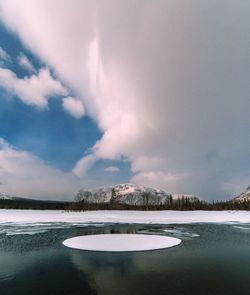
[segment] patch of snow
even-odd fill
[[[31,231],[33,230],[29,230],[25,231],[21,230],[19,231],[15,229],[16,230],[11,231],[7,231],[6,234],[7,236],[22,235],[36,235],[34,234],[44,233],[48,231],[46,230],[38,230],[40,229],[35,230]]]
[[[119,252],[138,251],[146,251],[151,250],[162,249],[171,247],[179,245],[181,242],[181,240],[176,238],[156,235],[130,234],[101,234],[99,235],[88,235],[71,238],[64,241],[63,244],[67,247],[75,249],[87,250],[94,251]]]
[[[234,226],[234,228],[242,230],[249,231],[250,229],[249,225],[248,227],[244,226]]]
[[[101,227],[105,226],[105,224],[97,223],[77,223],[53,222],[49,223],[45,222],[24,223],[12,222],[7,222],[5,223],[1,223],[1,227],[0,234],[5,234],[10,236],[17,235],[33,235],[41,233],[44,233],[52,229],[63,229],[75,227]]]
[[[199,237],[200,235],[196,233],[192,232],[189,232],[187,231],[183,228],[177,228],[175,229],[164,229],[163,231],[169,234],[171,234],[175,235],[179,237],[186,237],[190,238],[195,237]]]
[[[14,198],[6,194],[0,193],[0,200],[11,200]]]
[[[163,229],[159,228],[156,230],[150,228],[148,229],[138,230],[137,233],[144,234],[149,234],[164,235],[169,234],[172,236],[183,239],[191,239],[189,238],[199,237],[200,235],[192,231],[188,231],[184,228],[176,227],[171,226],[171,227]]]

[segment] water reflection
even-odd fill
[[[111,228],[109,231],[110,234],[136,234],[137,232],[136,228],[122,228],[114,229],[116,228]]]
[[[24,254],[9,252],[6,252],[0,251],[0,283],[3,279],[5,280],[9,280],[13,278],[20,273],[25,271],[31,268],[35,265],[40,261],[49,261],[56,253],[57,252],[49,251],[34,251]]]
[[[235,241],[232,237],[230,226],[216,225],[200,226],[204,234],[202,239],[198,237],[198,233],[191,227],[175,228],[168,228],[167,231],[174,230],[173,234],[187,236],[188,237],[179,247],[156,251],[127,253],[102,253],[74,250],[70,250],[70,255],[73,265],[81,272],[83,277],[88,277],[88,281],[91,287],[98,295],[117,294],[123,295],[132,294],[155,294],[159,295],[164,294],[203,294],[207,295],[215,294],[219,295],[224,294],[246,294],[245,291],[250,291],[249,287],[242,285],[245,279],[250,270],[250,266],[243,260],[247,259],[250,263],[250,254],[242,256],[247,248],[240,248],[241,242],[246,242],[242,236],[236,235],[238,248],[235,248]],[[136,232],[144,230],[161,233],[165,231],[167,227],[159,227],[158,229],[150,227],[144,228],[137,228]],[[244,264],[245,271],[243,275],[239,279],[237,266]],[[116,228],[115,233],[127,232],[126,229]],[[241,288],[244,292],[238,292]]]
[[[88,226],[73,228],[52,229],[45,233],[39,233],[35,235],[19,235],[9,236],[0,233],[0,295],[43,295],[47,294],[60,295],[127,295],[168,294],[175,295],[217,295],[250,294],[250,288],[248,282],[250,270],[250,237],[248,229],[249,225],[244,226],[224,225],[209,224],[161,226],[157,225],[118,225],[110,224],[103,227]],[[114,233],[137,233],[142,231],[173,236],[182,235],[183,242],[180,246],[163,250],[132,253],[114,253],[92,252],[69,249],[62,245],[62,241],[70,237],[91,234]]]
[[[178,275],[178,267],[175,269],[175,260],[176,250],[172,249],[164,249],[166,250],[161,250],[145,252],[119,253],[96,252],[75,250],[70,250],[70,255],[73,265],[82,273],[83,277],[87,276],[89,282],[98,295],[111,294],[119,294],[123,295],[130,294],[153,294],[156,286],[160,287],[165,286],[165,282],[169,277],[173,278],[173,275]],[[163,287],[162,291],[164,295],[166,290]],[[157,294],[161,294],[159,289]]]

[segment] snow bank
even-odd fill
[[[143,251],[161,249],[172,247],[180,244],[181,240],[176,238],[156,235],[130,234],[102,234],[98,235],[92,235],[80,236],[68,239],[62,243],[67,247],[77,249],[95,251],[117,252],[132,251]]]
[[[0,210],[0,224],[17,223],[15,224],[46,223],[52,223],[59,222],[75,224],[83,223],[86,224],[115,223],[127,223],[150,224],[177,224],[200,223],[250,223],[250,211],[96,211],[74,212],[68,212],[56,210],[52,211],[40,210],[4,210]]]

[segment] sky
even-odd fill
[[[207,200],[228,199],[242,192],[250,183],[250,41],[250,2],[245,0],[156,0],[104,0],[100,1],[64,0],[0,0],[0,192],[31,198],[71,200],[79,189],[111,185],[124,182],[129,182],[163,189],[167,192],[193,194]]]

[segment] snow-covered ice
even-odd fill
[[[183,228],[177,228],[175,229],[164,229],[163,231],[166,233],[173,234],[180,237],[199,237],[200,235],[196,233],[187,231]]]
[[[250,211],[94,211],[74,212],[70,212],[55,210],[9,210],[2,209],[0,212],[0,225],[10,223],[20,224],[57,223],[83,224],[90,225],[108,223],[123,223],[152,224],[178,224],[201,223],[250,223]]]
[[[63,242],[64,245],[70,248],[77,249],[95,251],[117,252],[132,251],[146,251],[151,250],[162,249],[172,247],[180,244],[181,240],[176,238],[156,235],[130,234],[102,234],[98,235],[90,235],[80,236],[68,239]]]
[[[44,233],[52,229],[60,229],[64,228],[64,229],[68,228],[77,227],[101,227],[105,226],[105,224],[97,223],[84,223],[80,222],[78,223],[56,222],[50,222],[38,223],[34,222],[34,223],[29,222],[29,223],[12,222],[9,222],[5,223],[0,223],[0,234],[6,234],[7,236],[22,235],[33,235],[37,234]]]

